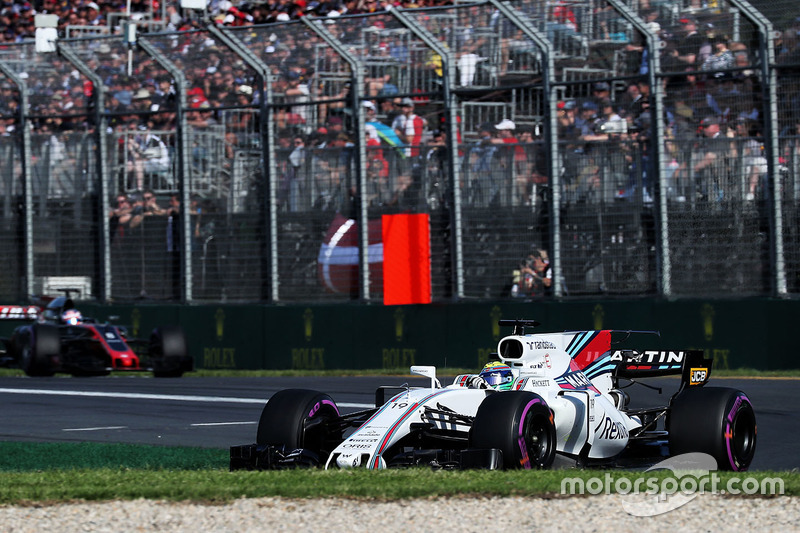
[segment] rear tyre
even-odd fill
[[[58,328],[54,326],[45,324],[34,324],[29,330],[17,339],[19,351],[20,366],[27,375],[33,377],[45,377],[54,375],[55,367],[53,359],[57,359],[60,354],[60,338]]]
[[[181,377],[186,369],[186,361],[188,357],[187,345],[183,331],[179,326],[167,325],[154,329],[151,335],[149,345],[149,352],[153,369],[154,377]]]
[[[287,389],[278,392],[271,397],[262,411],[258,426],[256,443],[282,447],[287,452],[302,448],[318,455],[321,463],[325,462],[333,448],[332,443],[342,439],[328,433],[325,422],[336,419],[340,416],[338,408],[330,396],[316,391],[303,389]]]
[[[508,469],[540,469],[549,468],[554,461],[556,449],[556,430],[550,410],[544,399],[535,393],[524,391],[508,391],[489,395],[481,404],[476,414],[470,434],[470,447],[482,449],[496,448],[502,450],[504,467]]]
[[[747,470],[754,456],[756,446],[757,430],[756,419],[752,404],[744,392],[729,388],[705,387],[684,390],[673,400],[668,421],[670,454],[675,455],[693,452],[707,453],[715,458],[719,468],[723,470],[742,471]]]

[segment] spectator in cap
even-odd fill
[[[303,123],[307,122],[309,109],[307,105],[303,105],[307,103],[310,99],[310,89],[297,71],[288,71],[287,76],[289,84],[285,91],[286,98],[290,103],[302,105],[293,105],[291,108],[292,113],[299,115]]]
[[[493,127],[497,133],[497,137],[492,141],[497,144],[515,145],[512,147],[499,148],[498,161],[502,169],[513,167],[517,170],[526,160],[526,156],[525,149],[519,145],[519,140],[515,135],[516,125],[511,119],[504,119]]]
[[[610,97],[610,85],[606,82],[595,82],[592,87],[592,95],[596,103],[600,103],[601,101]]]
[[[719,142],[725,140],[720,131],[720,120],[715,116],[707,116],[701,121],[702,131],[705,142],[700,145],[701,150],[693,155],[692,168],[696,182],[703,198],[710,199],[723,200],[725,193],[724,187],[727,182],[727,161],[730,155],[730,144],[726,142]]]
[[[86,12],[86,18],[89,25],[105,25],[106,21],[101,13],[101,10],[98,4],[94,2],[90,2],[85,4]]]
[[[507,143],[518,142],[514,137],[514,131],[516,127],[515,123],[509,119],[504,119],[493,127],[498,132],[498,136],[501,142]],[[514,139],[512,140],[505,140],[503,139]]]
[[[575,126],[579,131],[579,135],[582,140],[595,140],[595,131],[598,120],[598,105],[592,100],[586,100],[581,103],[580,112],[575,121]]]
[[[483,123],[478,128],[478,140],[471,146],[467,156],[469,165],[468,180],[468,204],[477,207],[488,207],[496,197],[499,191],[499,187],[494,177],[497,164],[496,156],[498,152],[498,145],[493,137],[494,132],[498,131],[492,123]]]
[[[572,100],[557,103],[558,135],[559,139],[573,139],[578,137],[579,130],[576,126],[577,104]]]
[[[400,104],[401,112],[393,121],[392,128],[403,143],[407,147],[404,152],[407,157],[417,157],[419,154],[419,145],[421,144],[427,125],[427,121],[414,113],[414,101],[407,97],[402,99]]]
[[[705,41],[705,37],[698,32],[696,21],[690,17],[679,19],[683,34],[679,40],[677,46],[678,50],[678,54],[677,58],[684,63],[690,65],[696,65],[699,52]]]

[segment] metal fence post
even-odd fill
[[[102,79],[94,72],[67,46],[61,42],[57,42],[58,51],[65,57],[84,75],[94,84],[95,117],[96,127],[95,135],[96,143],[96,151],[95,156],[99,182],[98,204],[100,216],[99,224],[100,230],[99,240],[100,262],[100,282],[95,285],[99,288],[99,301],[108,302],[111,297],[111,280],[110,231],[109,218],[104,214],[109,212],[109,178],[107,138],[107,118],[105,112],[105,100]]]
[[[771,192],[771,222],[770,226],[772,246],[771,251],[772,273],[772,290],[775,296],[784,296],[788,293],[786,275],[783,234],[783,225],[782,188],[779,172],[779,149],[777,80],[774,49],[774,30],[771,22],[748,2],[744,0],[730,0],[732,4],[744,13],[746,18],[759,28],[759,51],[761,75],[764,81],[761,85],[765,107],[765,148]]]
[[[33,221],[33,204],[32,177],[30,161],[31,148],[30,129],[25,113],[28,108],[28,91],[25,82],[8,66],[0,61],[0,72],[12,80],[18,88],[20,97],[19,116],[19,123],[21,134],[21,154],[22,158],[21,163],[23,182],[24,228],[24,249],[23,274],[24,280],[23,285],[25,294],[20,297],[27,297],[33,294],[34,290]]]
[[[266,265],[266,270],[269,274],[266,281],[267,286],[263,288],[268,302],[274,302],[280,300],[278,266],[278,252],[276,182],[275,159],[274,124],[272,120],[272,78],[269,67],[259,60],[257,56],[236,37],[229,32],[223,31],[214,24],[207,24],[208,31],[224,43],[243,59],[261,78],[261,86],[257,88],[260,96],[259,102],[260,110],[259,114],[262,138],[262,157],[265,164],[260,166],[261,177],[266,186],[265,200],[262,205],[266,212],[264,229],[268,236],[265,261]]]
[[[187,106],[187,81],[183,74],[158,48],[147,42],[146,37],[139,39],[138,44],[163,67],[167,70],[176,82],[177,103],[176,110],[176,119],[177,127],[176,136],[177,144],[176,149],[178,182],[181,207],[181,216],[182,240],[180,244],[181,271],[182,275],[181,299],[184,303],[192,301],[192,278],[191,241],[192,237],[190,207],[190,185],[187,178],[189,166],[188,127],[185,115],[185,110]]]

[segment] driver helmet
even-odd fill
[[[510,390],[514,381],[514,377],[512,369],[506,364],[498,362],[490,362],[484,366],[479,375],[491,387],[497,390]]]
[[[82,322],[82,315],[78,310],[74,309],[70,309],[63,312],[62,317],[63,322],[70,325],[76,325]]]

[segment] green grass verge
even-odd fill
[[[636,472],[617,470],[562,470],[534,472],[436,471],[426,468],[381,471],[351,470],[346,471],[296,470],[253,472],[242,471],[228,472],[228,450],[107,444],[0,443],[0,504],[29,504],[34,502],[97,501],[140,498],[221,503],[244,497],[277,497],[300,498],[337,497],[386,500],[462,496],[560,496],[564,478],[579,478],[585,483],[591,478],[607,479],[612,491],[622,477],[634,483],[637,478],[664,480],[671,472]],[[781,478],[785,495],[800,496],[800,472],[750,472],[745,475],[761,481],[766,478]],[[722,484],[742,473],[717,473]]]

